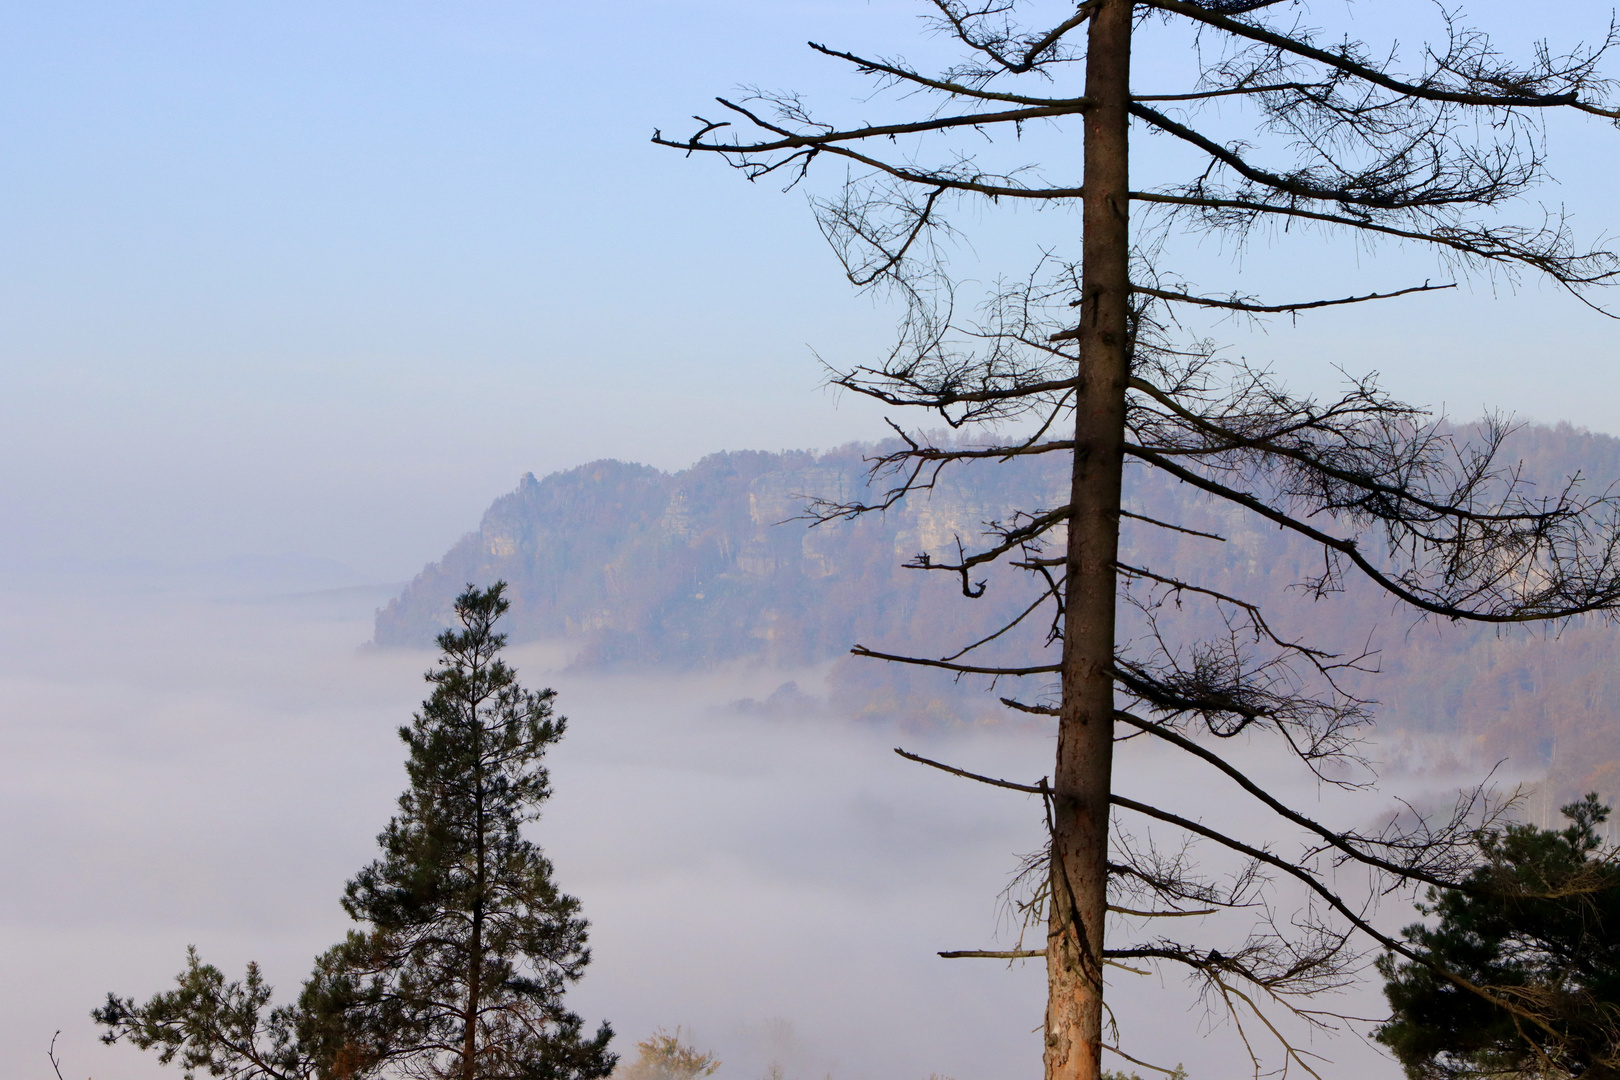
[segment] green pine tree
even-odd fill
[[[1559,831],[1518,824],[1480,835],[1482,861],[1459,889],[1429,892],[1429,902],[1418,907],[1433,922],[1406,927],[1403,935],[1412,960],[1388,953],[1379,962],[1393,1016],[1374,1034],[1393,1051],[1413,1080],[1460,1080],[1477,1077],[1613,1079],[1620,1076],[1620,861],[1613,850],[1604,851],[1596,829],[1610,814],[1594,793],[1561,809],[1571,824]]]
[[[508,607],[502,582],[485,591],[469,587],[455,602],[461,629],[439,635],[443,664],[428,674],[434,692],[401,735],[409,748],[409,787],[399,800],[400,810],[379,838],[383,855],[349,882],[343,904],[362,927],[320,958],[296,1005],[266,1012],[270,993],[252,966],[245,984],[229,983],[192,953],[178,988],[142,1004],[112,995],[94,1017],[109,1029],[102,1038],[159,1050],[160,1060],[240,1080],[364,1077],[393,1071],[458,1080],[597,1080],[615,1065],[608,1024],[587,1039],[580,1018],[563,1007],[562,997],[590,959],[578,901],[556,889],[549,860],[520,831],[551,792],[542,754],[564,733],[565,721],[551,711],[552,691],[526,691],[498,655],[506,640],[493,626]]]

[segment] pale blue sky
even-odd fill
[[[797,193],[745,183],[714,160],[689,161],[646,144],[654,126],[685,133],[688,115],[740,82],[803,88],[846,117],[878,110],[853,104],[864,86],[802,48],[806,37],[882,52],[922,52],[911,2],[732,3],[348,2],[91,2],[0,3],[0,456],[0,558],[15,571],[117,557],[186,563],[231,555],[296,553],[339,559],[374,579],[404,578],[476,522],[479,511],[527,470],[543,472],[611,454],[677,468],[712,450],[832,445],[881,433],[876,410],[822,391],[815,356],[858,359],[887,344],[889,314],[847,289]],[[1382,369],[1399,392],[1470,415],[1489,405],[1620,432],[1619,327],[1537,289],[1505,300],[1484,292],[1390,309],[1380,322],[1342,314],[1241,344],[1308,382],[1330,361]],[[1555,162],[1588,231],[1620,231],[1607,191],[1620,166],[1620,134],[1594,123],[1555,133]],[[1009,252],[1012,274],[1046,234],[1073,230],[1060,213],[974,237],[985,264]],[[1323,249],[1259,251],[1243,264],[1244,281],[1289,281]],[[1600,26],[1605,5],[1558,5],[1565,22]],[[1376,280],[1383,287],[1434,272],[1418,267]],[[1493,27],[1509,4],[1474,5]]]

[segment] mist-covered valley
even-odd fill
[[[992,694],[990,681],[850,657],[856,644],[884,653],[940,657],[999,630],[1037,594],[1029,574],[1000,567],[975,569],[972,582],[911,567],[923,552],[938,560],[1017,514],[1059,504],[1067,479],[1060,468],[1032,461],[958,463],[885,512],[817,521],[818,506],[882,502],[896,475],[870,472],[871,462],[894,446],[855,443],[826,452],[718,453],[675,473],[608,459],[522,481],[490,506],[477,527],[430,564],[376,615],[375,643],[425,647],[449,620],[452,599],[465,584],[507,580],[513,605],[507,621],[514,641],[552,639],[569,644],[576,671],[709,671],[731,665],[824,670],[778,704],[819,702],[838,717],[928,729],[1006,721],[1005,692],[1036,701],[1048,687],[1042,678],[1006,681]],[[1515,773],[1547,774],[1545,806],[1620,782],[1620,670],[1612,661],[1611,631],[1598,617],[1527,628],[1425,618],[1353,574],[1321,595],[1302,585],[1323,569],[1315,545],[1149,469],[1127,470],[1121,562],[1257,603],[1280,633],[1353,662],[1340,675],[1348,689],[1370,701],[1388,754],[1400,756],[1403,740],[1439,747],[1453,764],[1508,763]],[[1569,476],[1588,497],[1620,481],[1620,439],[1565,426],[1523,425],[1507,438],[1501,462],[1535,499],[1556,492]],[[1227,611],[1192,592],[1176,592],[1150,628],[1144,607],[1122,604],[1119,632],[1141,650],[1163,631],[1171,651],[1231,633]],[[1024,664],[1051,652],[1045,620],[1033,618],[974,652],[980,663]],[[1151,522],[1180,522],[1179,532]]]
[[[568,1000],[590,1025],[608,1018],[624,1054],[655,1028],[673,1029],[721,1059],[723,1079],[915,1077],[992,1078],[1039,1068],[1043,972],[1026,961],[942,960],[938,950],[1018,948],[1019,924],[1003,890],[1043,833],[1038,800],[965,782],[895,757],[895,745],[986,774],[1030,781],[1050,770],[1051,734],[1043,720],[988,710],[983,686],[890,679],[870,660],[866,672],[784,635],[713,638],[704,656],[676,637],[638,664],[624,645],[658,641],[656,619],[622,629],[612,656],[590,632],[545,632],[516,618],[511,658],[528,686],[554,686],[571,728],[549,759],[556,793],[532,831],[592,923],[590,969]],[[404,780],[397,730],[424,697],[431,647],[370,641],[441,580],[510,576],[521,598],[538,565],[458,565],[452,552],[411,585],[341,585],[335,568],[314,562],[214,565],[206,573],[9,581],[0,634],[0,716],[5,717],[4,810],[6,1000],[0,1030],[12,1072],[40,1068],[52,1031],[63,1030],[56,1050],[72,1075],[139,1077],[166,1075],[150,1054],[98,1045],[87,1013],[109,990],[144,997],[169,985],[190,944],[232,976],[256,958],[285,999],[348,923],[337,902],[345,881],[370,858]],[[1381,790],[1345,793],[1252,746],[1237,753],[1245,769],[1337,825],[1373,827],[1399,809],[1395,796],[1435,808],[1499,762],[1498,783],[1541,782],[1552,754],[1498,754],[1485,725],[1461,740],[1456,726],[1403,723],[1399,693],[1388,700],[1398,721],[1374,733],[1367,752],[1385,774]],[[1240,1034],[1182,982],[1116,972],[1109,1001],[1125,1038],[1203,1079],[1247,1072]],[[1501,649],[1514,679],[1535,661],[1581,680],[1607,678],[1606,639],[1576,626],[1562,638],[1474,641],[1462,650],[1402,627],[1384,661],[1398,688],[1426,682],[1435,697],[1481,678],[1441,667]],[[1137,741],[1119,749],[1120,790],[1146,792],[1192,819],[1216,816],[1250,838],[1295,853],[1301,847],[1222,779]],[[1345,1074],[1395,1077],[1397,1067],[1351,1032],[1309,1044]],[[910,623],[956,633],[946,590],[910,601]],[[731,589],[741,611],[766,575],[738,584],[732,558],[686,592]],[[1331,1002],[1349,1014],[1377,1017],[1382,1004],[1366,983]],[[770,543],[801,551],[801,522],[763,522]],[[802,627],[818,618],[806,591],[773,601]],[[1387,897],[1374,914],[1388,928],[1410,921],[1409,897]],[[598,627],[625,616],[628,590],[599,597]],[[899,517],[864,557],[892,561]],[[515,560],[475,535],[462,549]],[[1598,699],[1571,727],[1608,717]],[[1606,726],[1588,744],[1614,746]],[[837,567],[817,578],[837,592]],[[1547,817],[1544,795],[1525,812]]]

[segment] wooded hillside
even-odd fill
[[[1052,505],[1062,481],[1037,467],[998,465],[947,472],[926,498],[913,497],[888,513],[811,527],[802,515],[809,497],[876,496],[889,485],[881,479],[869,489],[864,460],[875,447],[855,444],[828,452],[719,452],[676,474],[607,459],[538,479],[530,475],[488,509],[481,523],[378,613],[375,640],[380,645],[426,645],[448,621],[454,596],[468,583],[510,582],[512,639],[564,638],[579,643],[577,666],[662,665],[686,668],[743,660],[790,669],[837,659],[827,680],[828,706],[843,715],[924,723],[980,722],[1005,712],[983,688],[845,655],[855,643],[918,653],[955,648],[1021,608],[1027,581],[992,577],[982,599],[964,599],[959,579],[903,567],[920,552],[944,553],[1017,507]],[[1282,534],[1169,481],[1127,472],[1127,505],[1132,511],[1224,537],[1218,541],[1127,521],[1120,558],[1267,603],[1272,624],[1353,654],[1371,648],[1379,673],[1359,678],[1358,690],[1377,701],[1380,728],[1440,737],[1466,762],[1509,760],[1518,774],[1552,767],[1560,793],[1620,790],[1620,674],[1614,662],[1618,630],[1592,622],[1534,631],[1417,622],[1370,589],[1356,588],[1315,601],[1293,588],[1321,558]],[[1526,426],[1511,437],[1504,458],[1544,485],[1578,473],[1590,490],[1620,477],[1620,439],[1564,427]],[[1040,646],[1043,627],[1005,645],[1008,653]]]

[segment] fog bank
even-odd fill
[[[938,959],[938,949],[1010,948],[1017,936],[997,898],[1020,857],[1041,843],[1040,807],[1029,797],[970,784],[896,758],[894,744],[990,774],[1032,780],[1049,770],[1050,734],[1036,725],[919,733],[858,726],[815,707],[816,673],[737,668],[687,676],[568,673],[558,648],[539,643],[511,650],[525,683],[555,686],[571,727],[550,758],[556,793],[534,833],[592,923],[593,963],[570,999],[589,1024],[610,1019],[624,1053],[656,1026],[681,1026],[725,1062],[720,1077],[757,1080],[776,1062],[789,1080],[949,1076],[961,1080],[1038,1075],[1043,977],[1038,965]],[[0,1059],[8,1076],[45,1075],[44,1050],[59,1027],[66,1076],[171,1076],[146,1053],[98,1046],[87,1013],[110,990],[144,997],[168,986],[190,943],[232,975],[256,957],[283,995],[294,992],[311,959],[347,928],[337,901],[346,878],[365,863],[405,781],[396,730],[424,695],[430,652],[362,649],[382,588],[271,595],[248,588],[76,590],[13,585],[0,608],[0,859],[0,948],[10,977],[0,987]],[[1246,1073],[1232,1029],[1211,1019],[1179,982],[1121,974],[1112,1000],[1127,1043],[1165,1063],[1186,1062],[1194,1080]],[[1120,749],[1121,790],[1157,795],[1184,813],[1267,828],[1227,787],[1134,741]],[[1398,1070],[1351,1038],[1321,1048],[1340,1075],[1396,1077]],[[1293,782],[1292,791],[1338,821],[1369,820],[1388,804],[1383,796],[1330,797]],[[777,695],[775,709],[736,709],[738,698],[763,699],[791,679],[808,693]],[[1378,998],[1365,993],[1337,1003],[1369,1015]],[[1398,925],[1410,909],[1392,900],[1383,915]]]

